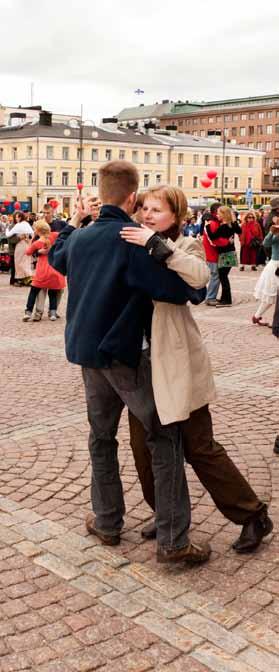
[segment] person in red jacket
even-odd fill
[[[240,263],[241,261],[240,271],[244,270],[246,264],[251,266],[251,270],[256,271],[257,269],[256,265],[257,255],[259,249],[263,240],[263,233],[260,224],[257,219],[254,211],[250,210],[245,214],[241,228],[240,241],[241,245],[240,256]]]
[[[57,292],[65,287],[65,277],[48,264],[48,254],[40,254],[39,250],[49,250],[58,236],[58,232],[51,232],[50,227],[44,220],[39,220],[35,226],[35,236],[39,236],[39,239],[32,241],[30,246],[26,249],[26,254],[29,255],[39,252],[35,273],[33,277],[32,283],[27,302],[23,321],[30,321],[32,318],[32,314],[36,299],[41,289],[49,289],[50,313],[50,320],[56,320],[57,298]]]
[[[205,303],[209,306],[216,306],[217,302],[217,298],[220,282],[218,267],[218,250],[215,242],[210,239],[210,235],[216,232],[220,225],[220,222],[217,216],[217,211],[220,206],[219,202],[211,204],[210,211],[211,219],[205,222],[203,233],[203,244],[205,251],[207,264],[211,275],[207,289],[207,293]]]

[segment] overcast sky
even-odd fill
[[[77,114],[83,102],[84,118],[98,122],[102,116],[117,114],[122,108],[169,99],[174,100],[206,100],[279,93],[279,0],[231,0],[227,5],[226,0],[120,0],[6,0],[1,0],[0,47],[1,52],[0,101],[3,105],[24,106],[30,104],[30,84],[34,81],[34,103],[56,112]],[[139,97],[133,92],[139,87],[145,93]]]

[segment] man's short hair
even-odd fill
[[[137,191],[139,184],[139,175],[137,170],[132,163],[125,161],[112,161],[105,164],[99,171],[99,190],[100,198],[103,204],[110,204],[118,206],[124,203],[128,196]]]
[[[47,203],[43,205],[43,211],[45,211],[52,212],[53,210],[52,206],[48,203]]]

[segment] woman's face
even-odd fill
[[[145,198],[142,210],[143,223],[151,229],[157,232],[162,232],[166,231],[170,228],[175,224],[175,216],[166,200],[150,195]]]
[[[222,212],[221,214],[220,209],[218,209],[217,212],[217,216],[218,220],[222,222],[223,221]]]

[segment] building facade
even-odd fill
[[[157,185],[167,183],[181,187],[190,199],[220,198],[223,178],[225,194],[243,195],[248,185],[256,193],[260,192],[263,152],[243,146],[228,145],[225,155],[222,142],[180,133],[157,131],[151,128],[147,132],[139,131],[135,132],[119,126],[115,120],[97,127],[77,124],[73,127],[70,123],[54,123],[50,113],[41,112],[39,120],[0,128],[0,200],[29,201],[31,210],[40,211],[44,203],[52,199],[58,200],[60,211],[71,212],[77,195],[77,183],[82,182],[84,186],[84,193],[98,194],[98,170],[105,162],[117,159],[131,161],[139,170],[141,190]],[[201,180],[210,168],[216,169],[217,175],[209,190],[202,188]]]
[[[163,115],[160,120],[160,125],[163,130],[174,124],[179,133],[188,133],[197,137],[205,138],[217,134],[225,137],[228,143],[248,147],[249,151],[254,149],[265,152],[262,171],[261,188],[264,193],[273,193],[279,191],[279,94],[261,97],[214,101],[199,103],[177,103],[173,105],[171,112]]]

